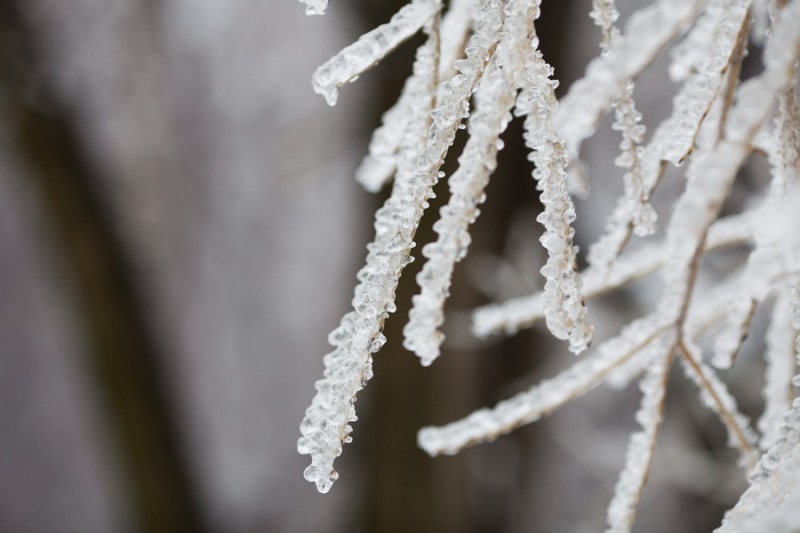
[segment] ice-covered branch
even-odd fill
[[[519,427],[535,421],[569,401],[581,396],[601,383],[612,370],[636,355],[666,330],[658,316],[652,315],[632,322],[617,336],[601,344],[595,354],[589,355],[553,378],[544,381],[528,390],[501,402],[491,409],[480,409],[463,419],[441,427],[429,427],[421,429],[418,435],[418,445],[431,455],[458,453],[461,449],[477,444],[490,441]]]
[[[415,108],[425,104],[424,100],[430,97],[427,93],[411,92],[416,83],[417,69],[413,69],[415,73],[406,81],[398,101],[382,116],[382,125],[373,132],[369,145],[369,151],[356,172],[356,178],[369,192],[376,192],[392,179],[397,167],[398,152],[408,124],[408,118]],[[454,0],[441,21],[439,75],[439,81],[449,80],[454,74],[454,63],[463,53],[463,47],[475,9],[476,0]]]
[[[547,327],[556,338],[569,340],[569,350],[577,354],[586,349],[591,342],[593,327],[588,323],[582,293],[582,284],[576,261],[577,249],[573,244],[574,231],[571,224],[576,218],[574,206],[567,189],[567,153],[560,133],[553,127],[552,117],[558,106],[554,91],[556,83],[551,80],[552,69],[543,59],[538,49],[526,67],[526,72],[530,86],[527,97],[532,107],[524,122],[526,145],[532,150],[529,158],[535,165],[534,176],[544,209],[536,219],[546,228],[540,240],[549,255],[541,272],[546,280],[542,297],[542,303]]]
[[[499,67],[495,66],[483,79],[478,90],[478,101],[492,102],[484,107],[479,105],[468,124],[469,139],[459,161],[459,167],[449,180],[451,195],[448,204],[441,209],[440,219],[434,224],[434,229],[438,234],[438,240],[423,247],[423,255],[428,259],[417,278],[421,293],[413,297],[413,306],[409,315],[409,320],[404,329],[404,346],[418,355],[425,367],[438,357],[444,335],[438,330],[444,320],[444,304],[449,292],[454,264],[465,256],[471,239],[467,229],[469,224],[477,218],[480,204],[485,196],[484,191],[496,163],[496,154],[499,147],[499,136],[511,118],[510,113],[515,97],[515,89],[504,77]]]
[[[693,149],[701,125],[719,94],[727,69],[746,37],[749,24],[749,0],[736,0],[728,4],[700,61],[698,72],[692,75],[673,100],[673,110],[669,118],[658,127],[637,161],[641,178],[636,180],[636,197],[626,193],[620,199],[609,217],[604,235],[589,248],[588,260],[591,265],[601,267],[609,265],[620,253],[635,228],[639,234],[646,234],[654,230],[654,213],[647,208],[647,204],[668,163],[679,166]]]
[[[487,1],[480,13],[478,28],[467,47],[466,58],[456,63],[458,73],[446,83],[445,96],[440,106],[432,110],[428,107],[415,108],[401,150],[402,154],[392,194],[383,207],[376,213],[374,242],[369,245],[366,265],[359,271],[353,304],[354,310],[346,315],[338,328],[331,333],[329,340],[337,348],[325,357],[324,378],[316,383],[317,392],[301,424],[302,437],[298,440],[298,452],[312,456],[312,463],[304,473],[305,479],[315,482],[320,492],[327,492],[338,476],[332,462],[341,453],[342,443],[349,442],[350,422],[355,420],[354,401],[357,393],[372,376],[372,354],[378,351],[386,340],[381,332],[385,318],[395,310],[394,298],[401,271],[411,260],[410,254],[416,229],[439,176],[439,169],[461,121],[468,113],[468,100],[481,76],[499,38],[503,20],[503,12],[496,2]],[[438,74],[438,32],[432,31],[427,43],[417,53],[426,59],[414,63],[421,72],[429,72],[428,76],[419,75],[420,85],[414,89],[428,94],[432,106],[436,93],[435,81]],[[430,127],[427,137],[417,130],[425,128]]]
[[[672,332],[661,336],[649,345],[640,358],[647,361],[647,370],[639,385],[643,395],[640,406],[636,414],[636,419],[642,429],[633,434],[630,439],[624,466],[616,486],[614,495],[608,509],[607,518],[609,526],[605,533],[629,533],[634,520],[635,510],[648,476],[654,453],[657,439],[663,417],[664,405],[670,369],[672,365],[676,335]]]
[[[623,93],[631,80],[644,70],[667,45],[696,17],[706,4],[707,0],[659,0],[653,4],[641,9],[632,15],[617,43],[607,56],[595,59],[588,66],[585,76],[574,83],[562,101],[554,120],[554,125],[562,134],[570,154],[576,156],[583,140],[593,133],[601,117],[610,109],[614,99]]]
[[[353,311],[344,316],[338,328],[330,333],[329,342],[336,348],[324,358],[325,368],[324,377],[315,384],[317,392],[300,426],[302,436],[298,441],[298,452],[311,455],[312,463],[304,472],[304,477],[315,484],[320,492],[327,492],[338,477],[332,463],[341,454],[342,444],[350,441],[351,423],[357,419],[354,406],[356,395],[372,376],[372,354],[378,351],[385,341],[382,331],[385,318],[395,309],[395,292],[402,269],[409,263],[414,233],[422,213],[424,203],[430,195],[430,185],[416,174],[416,155],[422,147],[433,103],[434,83],[438,67],[438,35],[432,31],[427,43],[418,50],[412,94],[428,94],[427,106],[419,106],[413,110],[401,149],[402,158],[391,196],[375,216],[375,238],[368,248],[366,263],[357,276],[359,280],[353,299]]]
[[[746,416],[740,413],[733,397],[711,368],[704,364],[699,349],[687,340],[681,342],[679,346],[687,376],[695,382],[700,390],[700,398],[702,403],[718,415],[728,431],[730,445],[738,449],[742,458],[742,464],[748,468],[752,468],[755,464],[757,457],[756,446],[757,438]]]
[[[765,402],[765,408],[762,416],[758,422],[758,427],[761,434],[760,444],[762,449],[768,449],[774,444],[779,435],[783,414],[790,409],[793,396],[791,379],[795,372],[795,331],[792,325],[791,293],[788,287],[784,287],[782,291],[777,297],[773,307],[771,319],[766,336],[766,348],[765,353],[766,367],[763,395]]]
[[[768,116],[776,97],[786,89],[792,79],[791,74],[800,46],[800,10],[795,3],[786,8],[764,52],[765,70],[758,76],[742,84],[736,104],[731,110],[724,137],[707,157],[695,160],[690,167],[687,188],[675,208],[667,231],[670,259],[664,278],[665,291],[660,308],[665,314],[679,317],[685,309],[687,294],[691,289],[692,271],[690,264],[697,259],[708,228],[716,217],[737,172],[749,152],[753,139]]]
[[[365,34],[354,43],[345,48],[317,69],[311,79],[315,92],[322,95],[330,106],[335,105],[339,90],[344,84],[352,81],[365,71],[373,67],[398,46],[419,31],[441,8],[441,0],[413,0],[397,12],[388,23],[384,24]],[[315,1],[314,6],[321,3]]]
[[[625,286],[657,271],[667,260],[664,243],[655,243],[624,255],[614,262],[607,271],[591,267],[582,272],[582,292],[584,299],[589,300]],[[512,333],[531,326],[544,317],[541,292],[532,295],[515,298],[501,303],[484,306],[476,309],[473,314],[473,333],[480,338],[497,333]],[[753,229],[753,212],[747,212],[741,215],[736,215],[718,220],[712,226],[707,237],[705,251],[707,252],[743,243],[752,239]]]
[[[425,366],[430,365],[438,356],[444,335],[438,330],[444,320],[444,304],[449,292],[454,265],[466,255],[470,241],[468,227],[479,215],[479,206],[485,197],[484,190],[496,165],[497,153],[501,146],[499,137],[508,124],[522,78],[518,73],[523,71],[525,59],[533,52],[530,45],[533,34],[533,21],[539,14],[539,3],[515,0],[506,5],[504,39],[498,47],[495,58],[481,82],[476,93],[477,109],[467,126],[469,138],[459,161],[459,167],[449,181],[451,195],[447,205],[440,210],[440,218],[433,226],[439,238],[423,248],[423,255],[428,259],[417,278],[421,293],[414,296],[408,322],[404,329],[404,346],[418,355]]]

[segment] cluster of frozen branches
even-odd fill
[[[549,331],[582,358],[559,374],[515,396],[444,426],[421,429],[418,442],[430,455],[452,454],[534,421],[605,382],[639,381],[643,399],[635,418],[641,427],[631,438],[625,463],[608,510],[608,532],[629,532],[653,456],[674,361],[699,388],[700,401],[719,416],[751,484],[725,518],[719,531],[754,531],[762,521],[774,532],[800,529],[800,400],[797,396],[800,343],[800,116],[796,92],[800,46],[800,0],[657,0],[631,15],[623,29],[616,26],[618,13],[613,0],[594,0],[590,15],[601,31],[600,53],[559,102],[554,92],[558,82],[538,47],[536,29],[540,0],[450,0],[412,0],[385,24],[369,32],[319,68],[313,78],[314,89],[334,105],[340,88],[380,61],[398,45],[420,31],[428,37],[417,53],[413,71],[394,107],[386,112],[356,178],[372,192],[393,181],[391,195],[375,216],[375,235],[355,290],[352,309],[329,337],[335,349],[324,358],[325,372],[301,426],[298,450],[312,457],[304,476],[325,493],[338,476],[332,464],[350,438],[356,395],[371,377],[372,356],[384,345],[383,322],[395,309],[395,292],[401,272],[410,261],[414,235],[458,130],[466,128],[468,136],[455,172],[448,178],[450,197],[434,227],[438,238],[422,248],[425,263],[417,279],[419,287],[404,333],[404,345],[429,366],[440,354],[445,307],[455,263],[464,258],[470,244],[469,227],[476,219],[502,143],[500,136],[513,116],[524,117],[525,138],[544,210],[537,219],[544,228],[539,240],[547,253],[543,291],[475,310],[472,330],[478,336],[519,331],[543,319]],[[571,194],[580,180],[580,146],[608,112],[615,115],[613,128],[622,134],[617,161],[624,187],[601,238],[588,250],[588,267],[579,272],[573,242],[576,213]],[[754,428],[714,369],[733,366],[757,309],[773,301],[766,348],[765,411]],[[593,329],[586,316],[586,301],[657,272],[664,288],[655,310],[589,350]],[[634,100],[634,81],[664,51],[671,50],[670,76],[680,85],[669,117],[647,134]],[[752,155],[768,157],[771,185],[760,203],[741,213],[719,216],[739,171]],[[628,251],[625,246],[635,236],[652,235],[658,222],[650,200],[669,166],[685,170],[683,192],[665,224],[665,239]],[[707,252],[737,245],[749,245],[749,258],[739,271],[708,289],[695,283]],[[740,78],[740,64],[752,41],[763,44],[762,71],[744,82]],[[323,13],[327,0],[305,0],[308,13]]]

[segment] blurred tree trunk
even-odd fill
[[[0,469],[0,528],[4,531],[301,531],[335,529],[350,497],[345,493],[321,501],[301,476],[305,461],[295,453],[296,430],[326,349],[324,339],[347,297],[342,280],[352,273],[356,187],[352,182],[351,108],[330,113],[308,87],[310,72],[338,45],[335,34],[348,26],[329,18],[324,25],[305,20],[300,6],[243,0],[230,2],[29,0],[4,3],[2,29],[3,102],[0,111],[0,180],[3,224],[0,239],[2,379],[0,414],[5,418]],[[313,43],[313,56],[290,53]]]

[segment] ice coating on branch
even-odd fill
[[[581,279],[576,267],[577,248],[573,244],[574,231],[571,225],[576,216],[573,202],[567,190],[567,154],[560,133],[553,127],[552,118],[558,106],[554,92],[557,82],[551,80],[552,68],[543,59],[540,51],[536,50],[526,66],[526,72],[530,86],[526,96],[531,108],[524,122],[526,146],[532,150],[528,158],[536,165],[533,176],[541,193],[540,198],[545,210],[536,218],[546,229],[540,241],[548,253],[548,259],[541,271],[546,280],[543,295],[543,305],[547,327],[556,338],[569,340],[569,350],[577,354],[586,349],[591,342],[592,328],[586,318],[586,308],[582,298]]]
[[[800,466],[800,397],[793,400],[792,409],[785,413],[777,441],[763,454],[749,477],[749,486],[732,509],[726,512],[721,525],[714,533],[732,533],[738,531],[740,526],[750,521],[759,521],[769,514],[786,495],[792,485],[791,481],[797,486],[797,472]]]
[[[562,135],[571,155],[577,155],[582,141],[593,133],[600,118],[610,109],[614,99],[623,93],[630,82],[680,33],[684,26],[693,20],[704,7],[708,0],[658,0],[657,2],[634,13],[626,25],[624,32],[609,55],[592,60],[584,77],[574,83],[564,98],[554,118],[554,126]]]
[[[765,354],[766,364],[765,381],[763,392],[765,403],[764,413],[758,422],[758,428],[761,434],[760,444],[762,449],[767,449],[774,445],[779,436],[784,413],[791,409],[791,401],[793,394],[791,379],[795,372],[795,331],[792,326],[791,291],[785,286],[777,297],[772,312],[772,317],[766,336],[766,347]]]
[[[451,194],[447,205],[441,208],[440,219],[432,226],[438,235],[437,240],[423,247],[423,255],[428,259],[417,278],[421,293],[413,297],[413,305],[404,332],[404,346],[418,355],[423,365],[429,366],[439,355],[444,336],[439,329],[444,320],[444,305],[449,292],[454,265],[465,256],[471,239],[467,228],[479,215],[479,207],[485,197],[484,191],[495,168],[500,136],[511,119],[510,111],[514,105],[519,82],[511,73],[521,71],[525,53],[529,53],[529,43],[533,20],[539,13],[538,3],[515,0],[506,6],[504,37],[497,50],[496,61],[491,64],[476,92],[477,110],[471,117],[468,126],[469,139],[459,160],[459,167],[449,180]]]
[[[455,74],[455,62],[463,57],[465,43],[473,21],[477,18],[480,7],[480,0],[450,0],[446,14],[442,17],[441,28],[441,43],[440,56],[439,79],[443,81],[448,80]]]
[[[673,110],[669,118],[658,127],[638,160],[641,179],[632,174],[630,187],[637,194],[632,198],[627,194],[620,198],[606,224],[606,230],[603,236],[589,248],[588,260],[591,265],[603,267],[614,260],[630,237],[632,228],[636,228],[638,234],[645,234],[654,229],[655,214],[647,203],[668,162],[679,166],[692,151],[700,128],[712,105],[719,95],[727,68],[736,52],[740,35],[746,35],[749,0],[733,0],[726,5],[726,9],[698,63],[698,72],[692,75],[673,100]]]
[[[400,146],[407,130],[409,117],[415,108],[423,104],[429,99],[429,95],[418,91],[413,93],[413,88],[420,82],[416,78],[416,74],[412,74],[406,81],[401,94],[396,104],[382,115],[382,125],[373,132],[369,145],[369,152],[360,165],[355,174],[356,179],[367,191],[377,192],[394,177],[398,163]]]
[[[730,0],[711,0],[704,11],[681,42],[674,46],[670,51],[671,61],[669,68],[669,74],[672,81],[677,82],[683,81],[699,71],[713,39],[715,31],[725,15],[725,11],[731,2]]]
[[[669,372],[673,359],[673,353],[676,337],[673,331],[663,335],[653,341],[638,358],[647,361],[647,371],[638,385],[643,395],[635,417],[642,429],[631,436],[626,455],[625,464],[615,487],[615,491],[607,512],[608,527],[605,533],[629,533],[634,520],[636,506],[647,479],[655,449],[657,438],[663,417],[664,403]]]
[[[324,15],[330,0],[299,0],[307,6],[305,11],[307,15]]]
[[[319,492],[326,493],[339,475],[333,468],[333,462],[341,453],[343,443],[350,442],[351,422],[356,420],[354,404],[357,394],[372,376],[372,354],[378,351],[385,341],[382,331],[384,320],[394,309],[395,290],[402,270],[411,260],[410,252],[413,245],[413,236],[422,213],[424,201],[430,196],[430,186],[416,174],[416,155],[423,146],[432,106],[437,62],[438,36],[433,32],[425,45],[418,49],[415,65],[418,75],[411,92],[429,94],[428,103],[413,110],[401,149],[400,168],[390,197],[376,213],[374,241],[370,243],[365,266],[360,270],[353,300],[353,311],[344,316],[338,328],[329,334],[329,342],[336,348],[324,358],[325,368],[324,377],[316,383],[317,392],[300,426],[302,436],[298,441],[298,452],[312,456],[312,464],[304,471],[304,478],[315,483]]]
[[[693,341],[699,338],[706,332],[720,323],[724,318],[724,308],[729,305],[741,283],[742,271],[737,271],[708,290],[703,290],[697,287],[695,288],[693,301],[689,308],[684,322],[683,333],[687,338]],[[614,370],[608,377],[606,383],[611,389],[620,390],[639,377],[645,370],[647,361],[637,358]]]
[[[479,215],[479,205],[485,197],[484,190],[495,167],[499,136],[511,118],[510,113],[515,97],[514,87],[505,79],[501,70],[494,66],[484,77],[478,89],[478,101],[492,102],[490,106],[479,106],[468,123],[469,138],[462,154],[459,158],[459,167],[449,180],[451,195],[448,204],[441,209],[440,218],[433,226],[439,237],[424,247],[422,253],[428,259],[417,278],[421,293],[413,297],[413,306],[409,315],[409,320],[404,329],[404,346],[418,355],[423,365],[428,366],[438,357],[444,336],[438,329],[444,321],[444,304],[449,292],[454,264],[465,256],[471,239],[467,228]]]
[[[657,271],[665,263],[664,243],[656,243],[622,255],[606,269],[590,267],[582,272],[582,295],[587,300],[608,293],[642,278]],[[488,305],[478,308],[473,312],[472,333],[481,339],[493,334],[500,333],[512,334],[520,330],[531,326],[544,317],[541,292],[511,299],[501,303]],[[706,252],[752,240],[754,212],[747,212],[717,220],[710,229],[706,242]]]
[[[778,473],[777,478],[781,481],[777,483],[784,488],[773,501],[779,503],[768,515],[747,520],[735,526],[717,529],[717,533],[795,533],[800,530],[800,513],[796,510],[800,509],[800,487],[795,473],[800,467],[800,453],[798,457],[788,466],[787,471]]]
[[[323,96],[328,104],[332,106],[337,102],[339,89],[346,83],[352,81],[362,73],[375,65],[404,41],[419,31],[441,8],[441,0],[414,0],[402,8],[386,23],[365,34],[354,43],[346,47],[315,71],[312,78],[313,90]]]
[[[739,168],[750,150],[752,141],[769,114],[774,99],[784,91],[791,81],[791,71],[800,47],[800,8],[796,2],[785,8],[764,53],[765,69],[760,75],[745,82],[740,87],[738,99],[731,109],[723,138],[706,157],[694,160],[688,171],[687,189],[676,206],[667,231],[671,261],[664,275],[664,294],[660,307],[667,316],[679,317],[684,311],[692,274],[691,263],[695,261],[706,231],[716,217]]]
[[[398,152],[408,124],[408,117],[416,106],[425,105],[424,100],[430,98],[427,93],[420,92],[412,93],[412,88],[419,83],[415,78],[418,74],[414,74],[406,81],[400,96],[394,106],[384,113],[381,126],[373,132],[369,145],[369,151],[356,172],[356,179],[367,191],[376,192],[392,179],[397,168]],[[475,9],[475,0],[454,0],[441,22],[438,81],[449,80],[454,74],[454,63],[463,52],[463,46]]]
[[[740,296],[730,308],[728,321],[726,326],[716,339],[713,364],[721,368],[729,368],[733,364],[735,356],[749,332],[753,316],[777,280],[787,272],[796,272],[800,266],[800,238],[796,229],[800,224],[800,216],[797,211],[800,206],[800,181],[793,180],[786,182],[778,164],[773,166],[774,181],[771,185],[770,192],[764,204],[755,235],[756,247],[750,255],[742,285],[738,292]]]
[[[735,448],[741,453],[741,465],[749,469],[756,464],[757,456],[757,437],[751,426],[749,419],[738,410],[737,404],[734,398],[712,369],[703,363],[701,352],[690,340],[684,340],[682,344],[683,359],[681,359],[686,374],[698,387],[700,391],[700,400],[703,405],[718,415],[728,431],[728,445]]]
[[[641,124],[642,114],[636,109],[633,97],[633,83],[630,83],[621,97],[614,102],[615,115],[616,119],[612,128],[622,132],[621,153],[614,161],[615,165],[628,170],[624,176],[624,192],[623,201],[626,205],[627,212],[631,213],[634,230],[637,235],[643,236],[651,234],[655,231],[656,215],[655,211],[648,201],[648,195],[644,183],[642,162],[644,151],[642,145],[646,130],[645,126]]]
[[[624,201],[632,214],[635,231],[641,235],[648,235],[655,230],[656,213],[647,201],[643,183],[641,159],[643,155],[642,143],[647,129],[641,122],[642,116],[636,108],[633,93],[634,87],[632,81],[627,84],[623,93],[612,102],[615,114],[615,121],[611,128],[622,132],[621,153],[615,160],[615,165],[627,170],[624,176]],[[602,32],[601,55],[608,56],[621,34],[614,24],[619,15],[613,0],[593,0],[593,9],[590,15]]]
[[[316,483],[319,492],[327,492],[338,476],[332,463],[342,450],[342,443],[349,442],[350,424],[355,418],[354,402],[356,394],[372,376],[372,353],[377,352],[386,340],[381,332],[385,318],[395,310],[394,296],[402,269],[411,261],[410,250],[414,246],[413,237],[439,177],[439,169],[461,121],[468,113],[468,101],[485,68],[491,51],[499,39],[504,14],[498,1],[488,0],[481,11],[477,27],[466,48],[466,58],[456,63],[458,73],[445,84],[443,102],[433,111],[428,107],[415,108],[402,145],[397,175],[390,198],[376,214],[374,242],[369,245],[366,264],[359,272],[353,302],[354,310],[343,318],[339,327],[330,334],[329,341],[337,348],[324,358],[325,368],[324,378],[316,383],[317,392],[301,424],[302,437],[298,441],[298,452],[312,456],[312,463],[304,473],[306,479]],[[430,75],[417,77],[421,84],[412,90],[428,94],[432,105],[436,92],[435,82],[438,71],[438,33],[431,30],[431,36],[417,54],[426,60],[415,61],[415,68]],[[427,136],[422,132],[431,124]]]
[[[655,314],[634,321],[621,331],[619,335],[602,343],[594,354],[585,357],[556,376],[508,399],[500,402],[491,409],[484,408],[474,412],[464,419],[439,427],[425,427],[418,432],[418,445],[430,455],[454,454],[462,449],[479,443],[491,441],[520,427],[540,419],[565,403],[582,395],[600,384],[612,369],[635,356],[664,330],[664,325]]]
[[[600,45],[603,57],[609,53],[614,43],[621,33],[615,24],[619,17],[619,12],[616,7],[614,0],[593,0],[590,15],[594,22],[601,30],[602,37]]]

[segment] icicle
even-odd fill
[[[648,370],[639,385],[643,395],[640,406],[636,414],[636,419],[642,429],[631,436],[626,455],[625,466],[621,473],[615,488],[615,492],[607,512],[608,528],[605,533],[629,533],[634,522],[635,510],[649,473],[662,420],[669,373],[672,363],[676,335],[672,332],[660,337],[650,344],[638,358],[648,361]]]
[[[765,410],[758,422],[758,427],[761,434],[760,444],[762,449],[768,449],[776,442],[784,413],[791,408],[792,390],[791,378],[795,371],[795,355],[794,351],[795,333],[792,324],[791,293],[785,289],[778,296],[773,307],[772,316],[766,336],[766,346],[765,357],[767,366],[763,394],[765,401]]]
[[[330,0],[299,0],[307,6],[305,11],[307,15],[324,15]]]
[[[588,66],[585,76],[574,83],[564,98],[554,118],[554,126],[563,136],[571,155],[577,156],[582,141],[592,135],[600,118],[609,110],[614,99],[624,92],[628,85],[704,8],[708,0],[659,0],[654,4],[641,9],[631,16],[623,34],[608,56],[595,59]]]
[[[664,243],[655,243],[621,256],[606,270],[590,267],[582,272],[582,293],[585,300],[592,299],[627,285],[657,271],[665,263]],[[514,298],[501,303],[479,307],[473,312],[472,331],[476,337],[485,338],[492,334],[501,333],[513,334],[517,331],[531,326],[544,317],[541,292],[532,295]],[[711,226],[706,242],[705,252],[711,251],[747,242],[752,240],[754,212],[749,211],[740,215],[736,215],[718,220]]]
[[[524,123],[526,145],[532,150],[529,159],[535,164],[534,177],[542,193],[540,197],[545,210],[536,218],[546,229],[540,240],[548,253],[548,259],[541,271],[546,280],[543,296],[543,305],[547,327],[554,336],[560,339],[569,339],[570,350],[576,354],[586,349],[591,342],[592,328],[586,318],[586,309],[581,292],[581,278],[576,269],[576,258],[577,250],[572,241],[574,233],[571,224],[575,218],[574,206],[567,190],[567,155],[562,139],[551,123],[552,116],[558,106],[554,91],[556,83],[550,79],[553,70],[543,59],[538,49],[526,69],[531,87],[528,98],[532,107]]]
[[[425,427],[418,432],[418,445],[430,455],[454,454],[467,447],[492,440],[517,428],[535,421],[569,401],[581,396],[601,383],[612,369],[635,356],[666,329],[657,315],[651,315],[633,322],[621,331],[619,335],[601,344],[594,355],[587,356],[553,378],[544,381],[528,390],[501,402],[491,409],[481,409],[460,420],[441,427]]]
[[[336,103],[339,90],[344,84],[352,81],[362,73],[375,65],[404,41],[419,31],[441,8],[441,0],[414,0],[397,12],[388,23],[384,24],[365,34],[354,43],[345,48],[316,70],[312,78],[312,82],[315,92],[322,95],[331,107]]]

